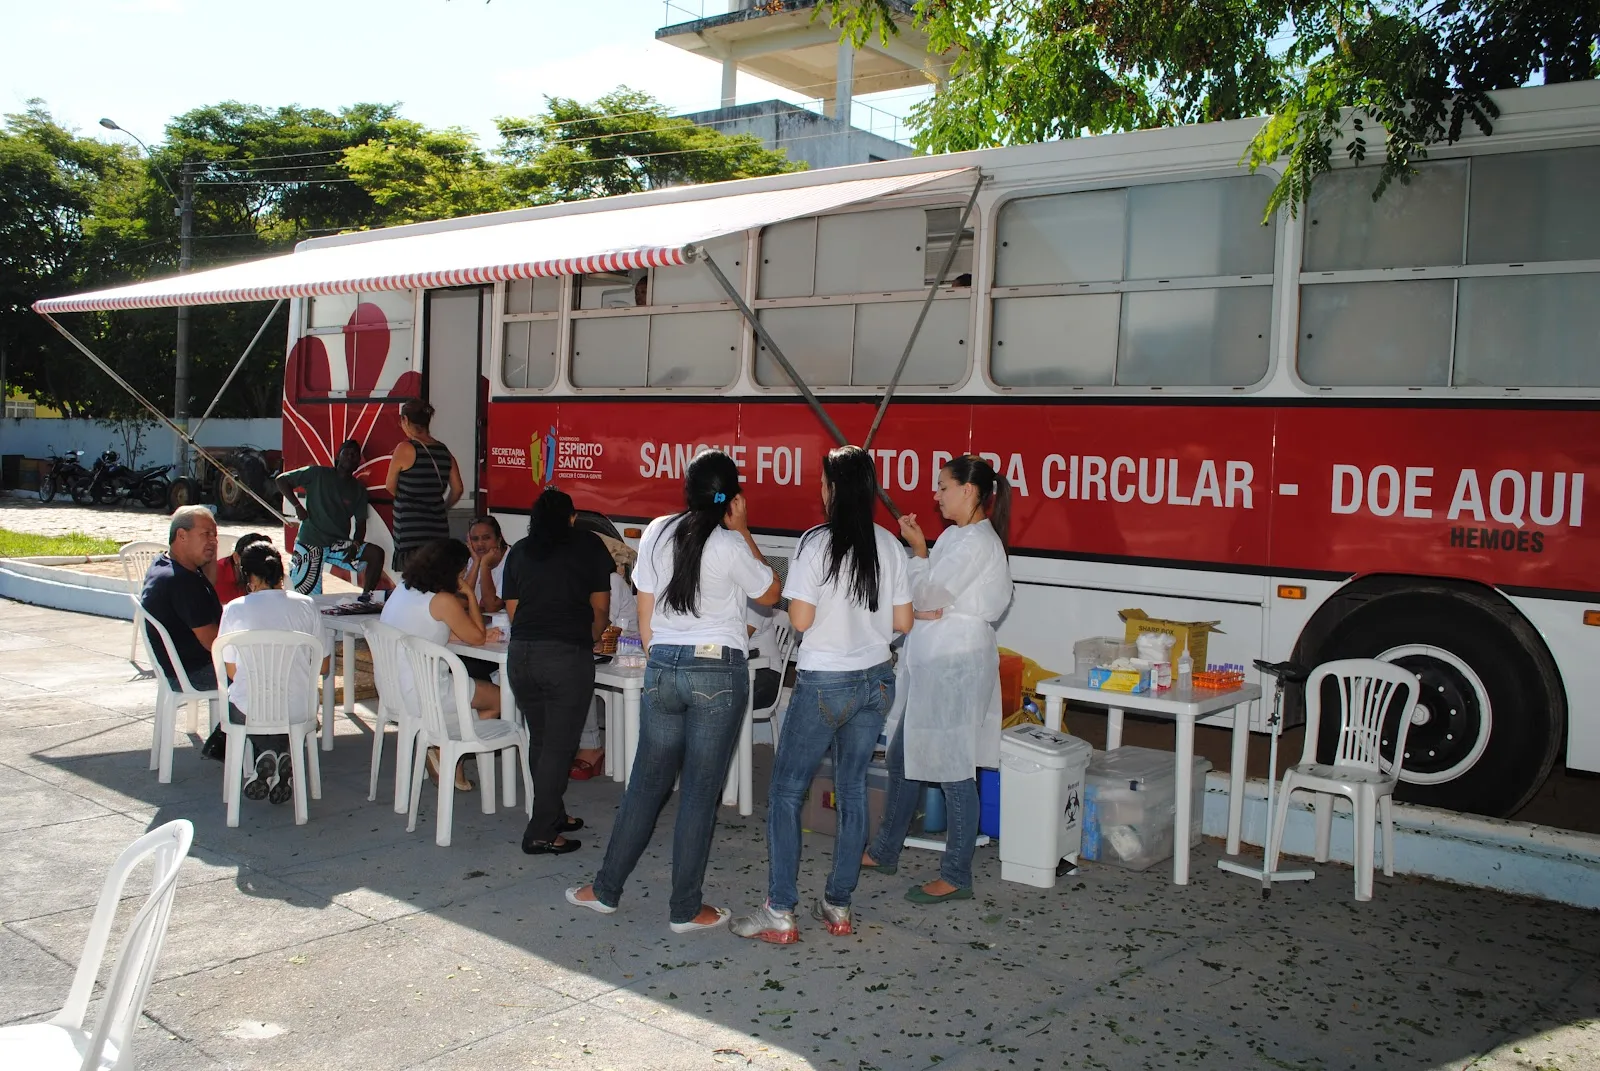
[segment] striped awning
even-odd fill
[[[957,176],[970,168],[858,179],[625,206],[612,199],[559,206],[499,222],[490,216],[311,243],[292,253],[229,266],[35,302],[33,309],[43,314],[217,304],[322,295],[490,283],[499,281],[685,264],[685,248],[719,237],[831,210]]]

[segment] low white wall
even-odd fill
[[[108,446],[124,454],[125,448],[122,437],[115,428],[103,426],[92,420],[33,418],[0,419],[0,454],[19,454],[26,457],[43,458],[78,449],[84,450],[86,466]],[[282,419],[274,417],[257,419],[211,419],[201,429],[197,441],[203,446],[232,446],[249,445],[264,449],[281,449]],[[178,438],[162,424],[146,431],[139,461],[146,465],[175,460]]]

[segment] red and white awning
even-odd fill
[[[969,168],[878,178],[870,178],[609,209],[605,201],[592,202],[592,208],[506,222],[492,222],[384,237],[308,248],[247,263],[35,302],[33,310],[44,314],[216,304],[333,294],[440,287],[686,263],[685,248],[714,238],[835,209],[956,176]]]

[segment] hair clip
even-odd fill
[[[721,504],[727,502],[727,495],[722,492],[718,492],[714,495],[713,500],[714,504]]]

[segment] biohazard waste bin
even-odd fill
[[[1088,742],[1027,723],[1002,732],[1001,751],[1000,861],[1002,879],[1050,889],[1056,884],[1056,868],[1061,859],[1078,857],[1081,840],[1081,808],[1084,782],[1092,750]]]

